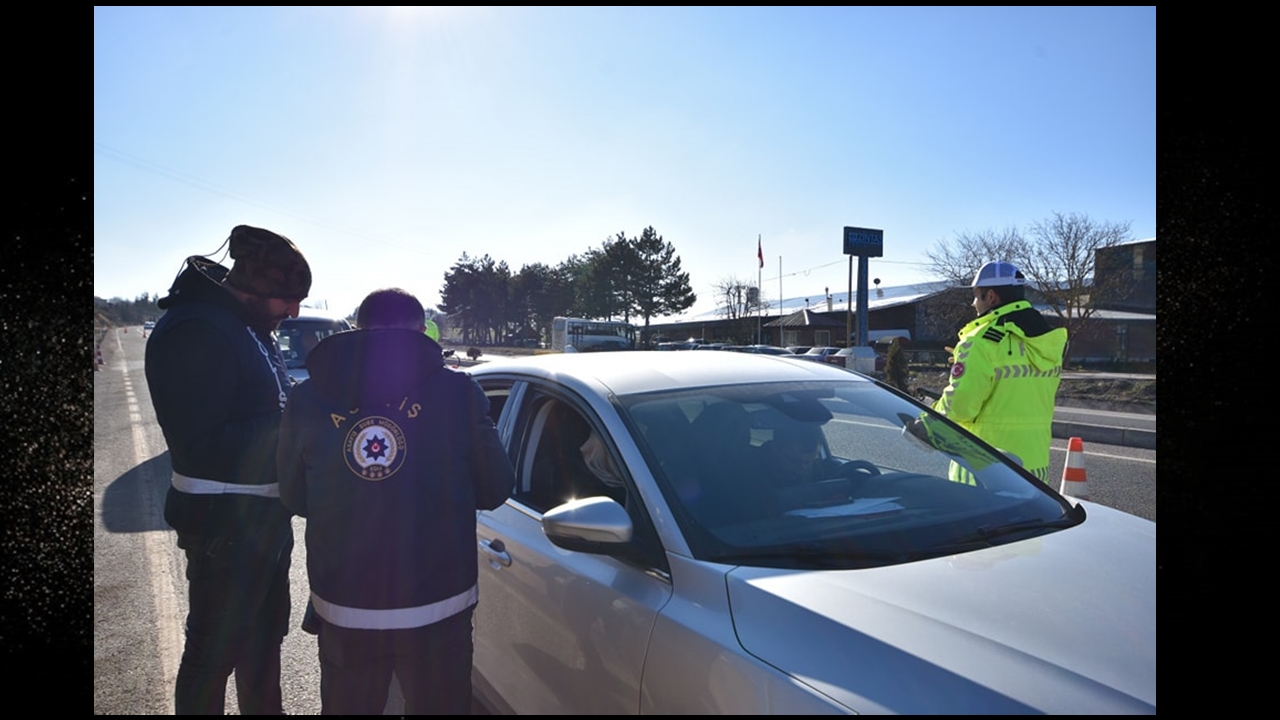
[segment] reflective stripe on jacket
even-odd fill
[[[328,622],[341,627],[353,629],[386,630],[417,628],[436,623],[466,610],[478,602],[478,585],[472,585],[469,589],[448,598],[422,606],[390,609],[372,609],[348,607],[328,602],[313,592],[311,597],[316,612]]]
[[[237,494],[252,495],[264,497],[279,497],[279,483],[273,483],[261,485],[248,485],[222,482],[190,477],[174,472],[172,479],[172,488],[182,492],[192,494]]]

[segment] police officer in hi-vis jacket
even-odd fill
[[[1060,381],[1067,336],[1066,328],[1052,328],[1025,298],[1026,280],[1022,272],[1009,262],[995,261],[982,265],[972,282],[973,305],[978,317],[960,329],[948,386],[932,407],[996,448],[1018,457],[1023,467],[1042,481],[1047,483],[1055,397]],[[973,479],[964,469],[953,463],[951,479],[972,484]]]

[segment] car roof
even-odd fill
[[[822,380],[833,381],[870,381],[865,377],[833,366],[800,361],[793,357],[751,353],[663,353],[639,350],[590,353],[549,354],[501,358],[468,369],[476,378],[514,373],[558,382],[585,394],[596,393],[602,386],[619,395],[710,386],[765,382]]]
[[[281,324],[292,322],[321,320],[326,321],[344,321],[346,317],[345,313],[316,308],[301,307],[297,318],[289,318],[281,322]]]

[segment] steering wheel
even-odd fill
[[[857,473],[865,475],[876,476],[880,475],[881,473],[878,467],[869,461],[856,459],[847,461],[836,470],[835,476],[839,478],[848,478]]]

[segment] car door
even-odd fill
[[[517,484],[512,498],[499,509],[477,512],[480,598],[475,615],[474,673],[478,691],[502,710],[525,714],[543,713],[634,714],[639,713],[641,675],[648,640],[657,615],[672,593],[669,575],[661,567],[666,561],[643,562],[561,549],[550,542],[542,530],[541,515],[571,495],[576,482],[592,494],[614,494],[622,499],[633,519],[647,523],[647,516],[637,505],[633,473],[648,470],[623,467],[616,443],[629,442],[616,415],[606,422],[578,399],[537,383],[479,379],[487,394],[504,401],[501,430],[516,469]],[[574,475],[575,469],[548,461],[557,440],[564,440],[566,417],[600,433],[625,486],[604,488]],[[657,543],[650,525],[638,525],[635,542]]]

